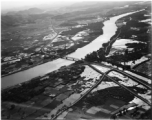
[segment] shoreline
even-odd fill
[[[45,63],[53,61],[57,59],[59,58],[57,58],[55,59],[53,59],[53,60],[40,63],[36,64],[38,65],[33,65],[22,69],[17,71],[12,72],[7,74],[1,75],[1,78],[6,77],[13,74],[24,71],[37,66]],[[106,17],[109,19],[105,19],[101,22],[103,23],[107,21],[112,17],[114,17],[116,16],[112,16],[110,17]],[[73,53],[79,48],[82,48],[80,47],[78,47],[78,48],[70,53],[67,54],[69,55]],[[94,39],[94,40],[101,35],[103,35],[103,33],[99,35],[96,35],[96,37],[92,39]],[[86,44],[83,46],[82,47],[83,47],[91,43],[93,40],[90,41]],[[54,39],[61,33],[63,33],[61,32],[60,33],[56,33],[58,34],[53,38]],[[105,26],[102,26],[101,30],[102,29],[103,32],[103,27]],[[42,47],[42,52],[44,52],[43,49]],[[54,40],[50,40],[52,41]],[[121,15],[121,14],[120,13],[120,15]],[[70,38],[70,40],[71,40],[71,39]]]
[[[35,65],[30,66],[17,71],[11,73],[5,74],[7,75],[2,75],[1,78],[14,74],[20,72],[24,71],[37,66],[45,63],[50,62],[54,60],[59,59],[57,58],[50,61],[42,62],[41,62]]]
[[[16,71],[12,73],[9,73],[10,74],[4,75],[4,76],[1,76],[1,78],[6,77],[13,74],[18,73],[29,69],[38,66],[38,65],[41,65],[46,63],[51,62],[60,58],[60,57],[50,61],[42,62],[36,65],[34,65],[27,68],[24,68],[25,69],[19,70],[19,71]],[[1,88],[1,90],[10,89],[21,84],[23,84],[27,82],[29,82],[35,79],[40,78],[48,75],[57,70],[55,70],[45,74],[43,76],[38,76],[28,80],[17,84],[12,86],[7,86],[6,88]],[[68,53],[68,55],[76,51],[78,48],[81,48],[81,47],[78,47],[75,51],[73,51],[71,53]],[[66,66],[66,67],[68,67],[74,64],[74,63],[71,64]],[[96,38],[93,39],[95,39],[101,35],[97,35]],[[88,44],[91,43],[93,40],[91,41]],[[59,69],[64,66],[61,66]],[[85,45],[84,46],[81,46],[84,47]],[[65,56],[67,56],[65,55]],[[86,44],[87,45],[87,44]]]
[[[60,57],[58,58],[56,58],[52,60],[38,63],[38,64],[27,67],[17,71],[14,71],[14,72],[2,75],[1,78],[14,74],[20,72],[24,71],[37,66],[40,65],[45,64],[43,63],[51,62],[57,59],[62,58]],[[88,43],[83,46],[79,47],[77,47],[77,49],[73,50],[75,51],[70,52],[66,55],[63,56],[66,56],[73,53],[79,48],[81,48],[89,44],[93,41],[98,37],[101,35],[104,35],[102,34],[98,35],[96,35],[94,39],[93,37],[93,40],[89,41],[90,42],[86,42]],[[103,27],[104,27],[104,26],[103,25]],[[43,49],[42,48],[42,50],[43,50]]]
[[[35,80],[38,79],[45,77],[48,75],[49,75],[56,71],[63,68],[60,68],[62,67],[66,67],[75,66],[75,63],[73,63],[67,66],[61,66],[59,69],[52,71],[41,76],[38,76],[31,79],[23,82],[21,83],[19,83],[15,85],[6,87],[7,88],[2,88],[1,91],[3,91],[4,89],[4,91],[8,89],[8,90],[16,87],[17,86],[19,86],[25,83],[27,83]],[[85,65],[85,63],[80,63],[82,64],[78,64],[81,65]],[[76,65],[77,65],[77,64],[76,63]]]
[[[24,69],[20,71],[28,70],[27,69],[32,68],[33,66],[31,66],[31,67]],[[91,43],[91,42],[94,41],[95,39],[92,40],[92,41],[90,41],[89,43],[83,46],[82,47],[83,47]],[[104,34],[96,35],[96,38],[103,35]],[[29,81],[37,77],[35,77],[24,82],[26,82]],[[23,83],[23,82],[16,84],[17,85]],[[4,89],[11,87],[11,86],[2,89]],[[44,76],[49,73],[47,73],[43,75]],[[108,20],[105,20],[104,22],[108,21]],[[102,27],[102,30],[103,30],[103,28],[105,25]],[[19,72],[19,71],[16,71],[16,73]],[[114,17],[117,17],[117,16],[114,16]],[[72,51],[72,53],[75,53]],[[68,53],[68,55],[71,53]],[[51,62],[51,61],[48,61],[48,62]],[[41,64],[44,64],[44,63],[41,63]],[[35,66],[38,66],[38,65],[35,65]],[[54,71],[49,72],[50,73]],[[6,76],[9,76],[10,74]],[[75,51],[79,48],[76,49]],[[45,62],[46,64],[47,62]],[[67,66],[69,66],[68,64]],[[14,84],[13,86],[15,86]],[[112,36],[110,37],[111,38]],[[13,73],[10,73],[13,74]],[[113,18],[113,16],[112,17]],[[122,15],[122,14],[121,15]],[[119,16],[119,15],[118,16]],[[115,23],[114,23],[115,24]],[[115,34],[114,34],[115,35]],[[80,47],[81,48],[81,47]],[[39,65],[40,65],[40,64]],[[71,65],[71,64],[70,64]],[[64,65],[63,65],[64,66]],[[3,76],[4,77],[4,76]]]

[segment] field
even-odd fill
[[[135,98],[135,96],[123,88],[112,82],[109,78],[105,77],[101,83],[89,93],[85,96],[73,106],[66,111],[61,115],[57,118],[59,119],[63,119],[64,118],[68,120],[83,119],[107,119],[111,117],[118,109],[128,107],[126,106],[130,103],[128,102],[134,101],[134,103],[138,104],[142,105],[139,103],[138,102],[138,100],[134,100],[134,98]],[[134,83],[132,79],[125,77],[127,76],[115,72],[113,71],[108,74],[112,79],[113,79],[117,81],[125,86],[130,89],[142,96],[143,95],[146,93],[150,93],[144,87],[135,82]],[[131,115],[130,117],[131,112],[128,112],[125,117],[131,119]],[[147,109],[144,103],[143,106],[140,107],[146,109]],[[144,97],[149,100],[149,99],[148,95]]]
[[[67,114],[64,118],[67,120],[85,119],[109,119],[112,113],[119,108],[122,107],[125,103],[119,100],[111,98],[108,98],[106,102],[105,101],[104,105],[97,106],[93,107],[84,108],[83,106],[83,108],[79,107],[73,107],[73,109],[72,107],[73,111],[67,113]],[[61,119],[59,118],[63,119],[59,116],[58,118]]]
[[[29,48],[33,46],[37,47],[40,44],[44,44],[42,40],[43,40],[43,37],[51,33],[52,32],[51,27],[51,22],[48,20],[44,21],[46,22],[40,21],[35,22],[37,23],[26,24],[19,26],[13,27],[6,29],[2,29],[2,56],[10,56],[14,54],[12,53],[19,52],[17,53],[24,52],[25,47],[26,48]],[[36,42],[34,41],[37,40]],[[19,48],[21,49],[18,49]]]
[[[150,77],[152,76],[151,73],[152,69],[151,65],[152,67],[151,62],[151,60],[148,61],[143,63],[138,65],[139,66],[134,67],[135,70],[139,72],[143,73]]]
[[[16,117],[21,118],[29,118],[29,119],[38,117],[43,118],[46,116],[52,117],[51,116],[56,114],[59,110],[66,106],[68,106],[73,103],[82,96],[80,95],[83,94],[99,79],[101,75],[94,71],[89,67],[88,66],[84,66],[78,65],[80,66],[71,66],[66,68],[62,68],[57,71],[48,74],[43,77],[39,77],[16,86],[6,89],[2,91],[2,107],[3,109],[2,114],[3,118],[8,118],[15,119]]]

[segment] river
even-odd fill
[[[62,66],[67,65],[69,65],[75,62],[71,61],[70,61],[62,59],[56,59],[56,60],[42,64],[24,71],[19,72],[8,76],[3,77],[1,80],[1,88],[3,89],[7,87],[15,85],[29,80],[35,77],[44,75],[45,74],[58,69]],[[97,50],[101,47],[103,43],[108,42],[110,39],[115,33],[117,29],[117,27],[115,23],[119,18],[126,16],[133,13],[137,12],[136,10],[135,12],[131,12],[120,15],[113,17],[109,18],[111,19],[106,21],[105,20],[103,30],[103,34],[98,37],[90,43],[87,45],[83,47],[76,50],[75,52],[68,55],[70,57],[79,58],[84,58],[87,54]]]

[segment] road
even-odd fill
[[[115,70],[116,69],[111,69],[113,70],[110,70],[104,73],[105,76],[107,77],[112,81],[118,85],[122,87],[133,94],[134,95],[138,98],[141,99],[141,100],[149,105],[151,105],[148,101],[140,96],[136,93],[126,87],[118,82],[107,75],[108,73]],[[96,71],[101,74],[103,74],[102,72],[97,69],[93,66],[89,64],[87,65],[89,66]],[[141,82],[140,84],[144,85],[143,86],[145,85]],[[118,70],[119,72],[121,71],[119,70]],[[134,79],[133,81],[135,81]],[[124,73],[125,75],[125,72]],[[127,73],[127,75],[128,75],[128,74]],[[150,87],[150,86],[149,85],[149,87]]]
[[[136,93],[125,86],[121,84],[107,75],[109,72],[114,71],[121,73],[133,79],[133,81],[135,81],[149,89],[150,89],[152,88],[148,85],[144,83],[137,78],[133,76],[128,74],[129,73],[125,73],[124,71],[119,70],[115,68],[110,67],[113,68],[104,73],[99,70],[92,65],[93,63],[92,64],[84,61],[85,62],[83,63],[87,65],[93,69],[97,72],[101,74],[102,74],[102,78],[95,84],[85,93],[77,100],[72,104],[71,105],[60,110],[60,112],[59,112],[51,119],[54,120],[65,111],[72,107],[83,98],[87,95],[96,87],[104,80],[105,76],[107,77],[112,81],[118,85],[125,89],[138,98],[144,102],[148,105],[151,106],[151,103],[147,100],[144,98],[140,96]],[[66,57],[62,59],[67,59],[67,61],[69,57]],[[72,62],[73,61],[78,58],[73,58]],[[100,66],[105,67],[105,65],[101,65],[101,63]],[[100,65],[96,63],[95,63],[96,65]],[[71,60],[71,56],[70,59],[68,60]]]
[[[56,39],[59,34],[59,32],[55,29],[53,25],[51,26],[54,31],[56,34],[56,36],[50,40],[50,42],[46,44],[46,45],[41,48],[41,51],[46,54],[49,54],[45,52],[44,48],[49,44],[51,44],[54,39]],[[72,39],[70,35],[69,40],[73,42],[75,46],[77,43],[77,42]]]
[[[141,82],[144,81],[140,79],[135,77],[135,76],[129,74],[125,72],[115,68],[107,72],[115,71],[127,76],[132,79],[136,82],[142,85],[148,89],[151,90],[151,84],[150,86],[147,82],[147,85],[145,82]]]
[[[151,89],[151,85],[147,84],[149,83],[145,84],[147,83],[141,79],[138,78],[125,72],[110,66],[102,65],[104,64],[97,63],[91,62],[93,63],[84,61],[84,63],[88,64],[89,65],[94,64],[99,66],[106,67],[110,68],[111,70],[108,71],[108,73],[112,71],[115,71],[127,76],[128,77],[132,79],[134,81],[142,85],[148,89],[152,90]],[[65,59],[74,61],[78,61],[80,59],[65,56],[65,57],[62,58]],[[98,69],[97,72],[100,72]]]
[[[44,49],[48,44],[51,44],[54,39],[56,39],[56,38],[59,34],[58,32],[55,37],[51,39],[49,43],[46,44],[46,45],[41,48],[41,51],[46,54],[47,54]]]
[[[56,34],[56,36],[50,40],[50,42],[45,45],[41,48],[41,51],[46,54],[47,54],[44,49],[47,45],[52,43],[52,42],[59,34],[59,33],[54,27],[52,23],[51,22],[51,26],[54,31]]]

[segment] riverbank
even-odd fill
[[[58,58],[56,58],[50,61],[50,60],[39,63],[35,65],[30,66],[19,70],[17,71],[12,72],[8,74],[3,75],[0,77],[5,77],[16,73],[24,71],[37,66],[40,65],[41,65],[45,63],[53,61],[60,58],[59,56]],[[98,37],[100,35],[96,36],[89,42],[85,43],[84,43],[77,45],[76,44],[77,48],[76,47],[74,48],[75,50],[71,50],[73,51],[68,50],[69,51],[71,52],[68,52],[68,54],[70,54],[76,51],[76,48],[77,49],[82,47],[88,44],[94,39]],[[62,56],[64,56],[68,55],[67,54],[67,50],[64,50],[63,49],[63,53],[65,51],[65,55]]]
[[[19,87],[20,86],[24,84],[27,84],[38,79],[40,79],[45,78],[45,77],[57,72],[58,72],[58,70],[66,69],[67,68],[76,67],[78,65],[86,65],[83,63],[78,63],[80,64],[74,63],[71,64],[67,66],[62,66],[57,70],[55,70],[45,74],[45,75],[38,76],[31,79],[27,81],[25,81],[21,83],[11,86],[5,87],[7,88],[2,89],[2,91],[8,90]]]
[[[20,69],[16,71],[6,74],[2,75],[2,77],[5,77],[16,73],[24,71],[37,66],[45,63],[53,61],[66,55],[70,54],[74,52],[79,48],[81,48],[85,46],[101,35],[102,35],[102,32],[99,32],[102,31],[102,28],[101,29],[100,31],[97,31],[92,32],[85,38],[83,39],[87,39],[87,42],[79,41],[74,44],[75,45],[67,49],[63,50],[62,51],[58,50],[58,55],[56,56],[57,58],[51,60],[45,61],[44,60],[40,63],[33,65],[29,66],[25,68]],[[48,54],[44,51],[44,47],[43,46],[42,51],[44,54]],[[56,38],[58,34],[53,38],[54,39]],[[70,40],[71,42],[71,37]],[[73,39],[72,41],[74,41]]]
[[[25,81],[29,80],[34,77],[43,75],[55,70],[56,70],[62,66],[67,65],[69,65],[73,63],[73,62],[61,59],[58,59],[51,62],[48,62],[44,64],[39,65],[30,69],[8,76],[2,78],[2,88],[24,82]],[[117,29],[117,27],[115,23],[117,20],[118,19],[122,17],[134,13],[132,12],[129,13],[127,13],[113,17],[112,17],[108,20],[104,22],[103,31],[103,35],[100,35],[98,38],[97,36],[100,34],[96,35],[96,36],[97,38],[88,44],[81,48],[75,49],[77,50],[73,53],[66,55],[68,56],[80,59],[85,57],[87,54],[91,52],[99,49],[102,45],[104,43],[110,40],[110,39],[115,33]],[[84,44],[86,44],[85,42]],[[110,28],[112,29],[109,29]]]
[[[65,67],[58,70],[40,78],[41,77],[38,77],[30,81],[25,82],[27,83],[22,83],[21,85],[11,89],[5,90],[2,92],[2,96],[3,106],[5,106],[3,110],[8,110],[9,107],[11,107],[11,112],[14,112],[10,115],[3,112],[3,117],[14,118],[17,116],[15,112],[19,107],[20,111],[16,113],[21,113],[18,117],[23,118],[27,117],[28,118],[34,117],[35,118],[41,115],[44,115],[44,113],[48,113],[51,109],[55,109],[63,102],[64,104],[68,103],[69,104],[74,102],[79,98],[75,98],[74,96],[80,94],[81,92],[85,93],[85,89],[88,89],[86,85],[89,85],[89,83],[94,81],[95,82],[100,76],[100,75],[89,67],[85,67],[82,65],[77,65],[75,66]],[[12,102],[7,102],[7,98],[10,101]],[[28,109],[28,112],[23,110]],[[39,105],[39,108],[34,106],[36,106]],[[48,111],[45,110],[49,107]],[[28,108],[25,107],[28,105]]]
[[[119,20],[123,20],[123,24],[124,24],[124,21],[126,25],[124,25],[118,28],[117,31],[116,31],[114,36],[110,38],[110,41],[107,42],[102,44],[102,47],[101,47],[99,49],[89,54],[85,58],[85,60],[90,62],[95,62],[95,61],[98,61],[98,62],[106,62],[116,66],[115,65],[119,67],[122,67],[123,69],[131,69],[132,66],[132,64],[135,64],[136,61],[139,60],[142,57],[150,53],[149,53],[147,49],[148,49],[148,45],[149,43],[147,41],[150,41],[148,39],[140,39],[141,36],[140,35],[141,33],[146,36],[147,35],[148,36],[148,33],[147,33],[148,28],[145,29],[145,28],[143,29],[143,26],[148,27],[148,24],[143,24],[143,23],[137,21],[135,22],[134,19],[138,19],[135,17],[135,18],[133,18],[135,16],[141,13],[140,12],[144,11],[144,9],[132,12],[131,14],[128,14],[128,17],[124,16],[122,18],[120,18],[116,22],[117,23]],[[119,42],[118,46],[113,46],[113,42],[115,44],[116,42],[118,43]],[[121,44],[120,43],[123,43],[123,40],[126,40],[127,42],[124,41],[124,46],[122,45],[122,48],[121,48]],[[132,19],[129,22],[128,19],[129,17],[132,17]],[[136,36],[136,38],[134,39],[132,38],[132,36]],[[135,24],[135,27],[131,25]],[[119,26],[116,23],[117,27]],[[130,41],[129,40],[127,41],[127,39],[130,39]],[[137,27],[139,30],[136,29]],[[113,50],[110,49],[113,48]],[[109,52],[112,52],[109,54]],[[119,37],[119,39],[117,39]],[[126,39],[123,38],[126,38]],[[119,45],[120,44],[120,46]]]
[[[37,66],[45,63],[50,62],[50,61],[47,61],[39,63],[38,64],[27,67],[17,71],[9,73],[10,74],[3,75],[0,77],[5,77],[16,73],[24,71]],[[55,60],[58,59],[57,57],[56,59],[53,60]],[[52,59],[51,62],[52,61],[53,61]]]

